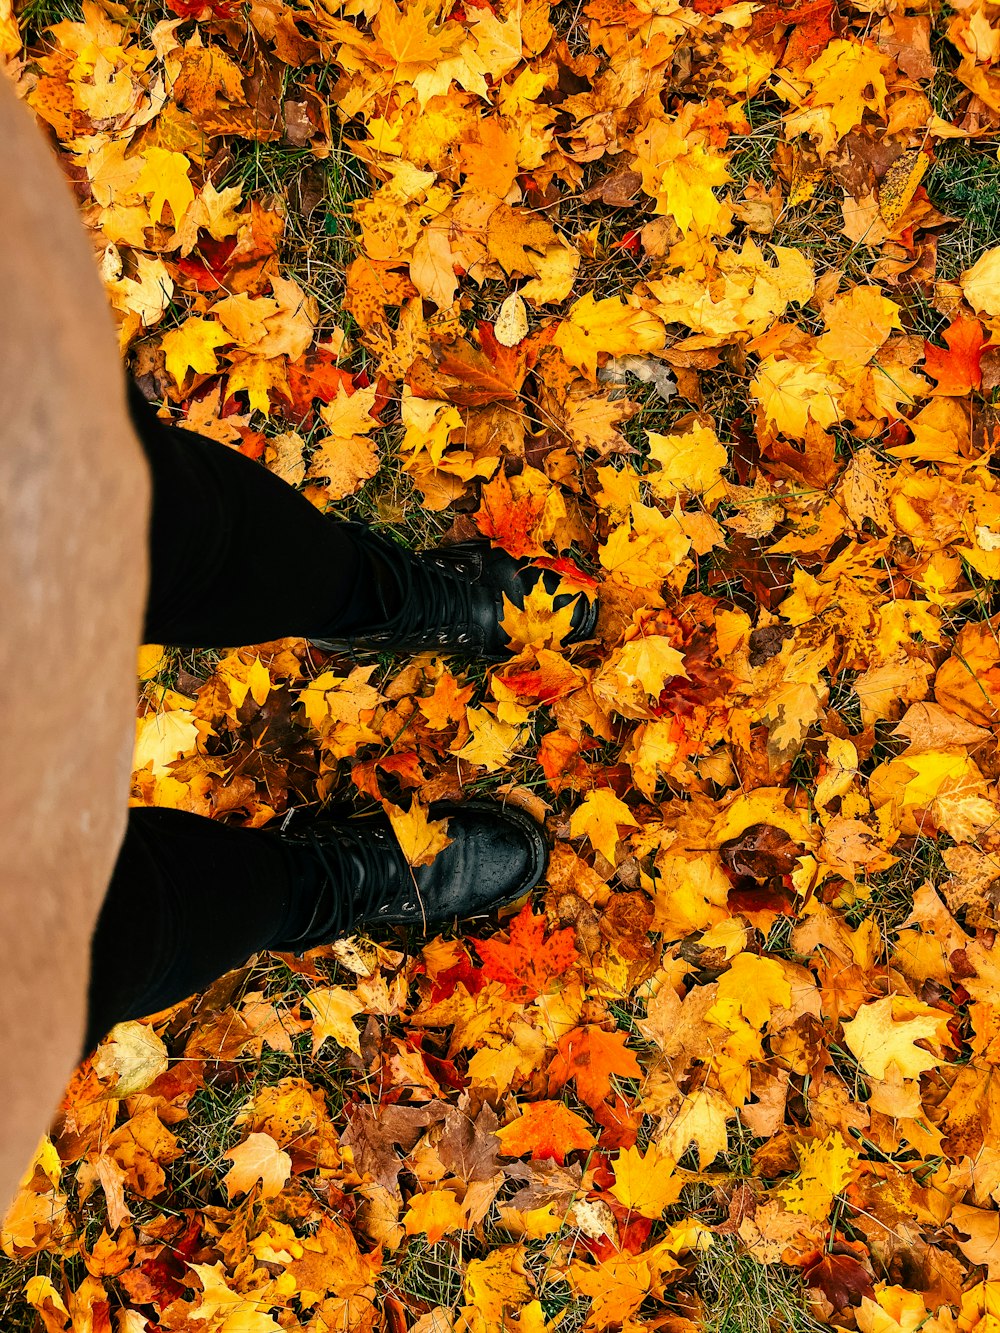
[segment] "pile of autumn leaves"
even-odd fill
[[[541,589],[506,618],[516,655],[480,678],[429,654],[387,669],[321,656],[297,639],[244,648],[163,685],[170,654],[143,648],[133,799],[263,827],[292,806],[337,792],[383,802],[414,865],[426,862],[448,837],[425,813],[430,800],[484,785],[546,820],[554,849],[544,897],[487,935],[436,939],[411,952],[357,938],[286,963],[292,974],[245,970],[152,1024],[124,1023],[78,1073],[1,1230],[5,1254],[34,1266],[23,1294],[46,1328],[264,1333],[280,1328],[548,1333],[566,1310],[573,1327],[693,1330],[706,1321],[692,1277],[701,1253],[728,1237],[762,1265],[797,1265],[816,1316],[862,1333],[985,1328],[1000,1297],[1000,1155],[992,1081],[1000,1051],[1000,955],[994,947],[1000,642],[983,597],[1000,573],[1000,499],[993,470],[1000,247],[950,281],[937,275],[937,245],[949,225],[920,184],[935,150],[1000,125],[1000,29],[986,0],[973,0],[945,22],[960,113],[948,123],[931,106],[930,19],[921,12],[744,3],[594,0],[570,17],[544,0],[447,6],[367,0],[297,8],[275,0],[232,6],[183,0],[141,32],[123,8],[92,1],[25,51],[11,7],[0,3],[0,44],[25,99],[60,144],[139,385],[194,429],[259,460],[324,508],[362,494],[384,523],[406,521],[401,485],[456,538],[478,533],[549,566],[602,606],[596,641],[560,652],[569,619]],[[349,215],[356,246],[338,309],[307,289],[327,258],[295,253],[291,233],[344,229],[315,189],[292,228],[288,199],[233,183],[247,144],[330,159],[342,134],[371,180]],[[170,1205],[205,1082],[247,1091],[199,1204]],[[751,98],[765,99],[782,131],[764,179],[733,180]],[[429,1253],[457,1273],[444,1305],[404,1278]],[[829,232],[821,265],[795,229],[816,208]],[[345,1071],[342,1107],[308,1076],[324,1064]],[[944,336],[933,344],[914,331],[917,306],[940,316]],[[723,381],[740,384],[737,416],[718,417]],[[731,1148],[751,1142],[752,1166],[736,1176]],[[903,911],[876,911],[884,882]]]

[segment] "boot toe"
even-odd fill
[[[523,811],[495,802],[479,801],[460,803],[443,802],[433,804],[428,811],[432,818],[449,817],[448,833],[453,842],[430,865],[416,873],[427,919],[441,921],[478,915],[517,899],[535,886],[541,880],[547,865],[547,845],[543,829]]]

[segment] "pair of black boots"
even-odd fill
[[[423,928],[473,916],[514,901],[539,883],[547,864],[547,845],[540,826],[520,810],[491,801],[433,803],[428,812],[433,819],[448,818],[449,845],[427,867],[410,868],[386,818],[379,815],[336,822],[320,817],[301,830],[286,827],[283,837],[309,840],[328,873],[307,929],[271,948],[300,953],[362,928],[383,924],[406,924]],[[518,607],[540,579],[558,610],[573,603],[571,626],[564,647],[593,637],[598,607],[583,594],[559,592],[560,577],[480,541],[453,544],[417,555],[380,537],[364,525],[350,524],[351,534],[374,570],[378,597],[371,621],[342,640],[312,640],[324,650],[413,653],[431,651],[490,661],[501,661],[511,653],[503,628],[504,596]]]

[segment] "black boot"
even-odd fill
[[[309,923],[292,938],[270,943],[269,949],[300,953],[361,929],[401,923],[423,929],[482,914],[516,900],[538,884],[547,866],[548,852],[543,830],[534,820],[516,808],[487,801],[433,803],[428,808],[428,818],[449,820],[447,834],[452,840],[429,866],[410,869],[385,815],[333,820],[321,815],[299,830],[288,828],[280,836],[311,843],[328,876]]]
[[[343,637],[311,640],[317,647],[329,651],[392,651],[412,653],[427,650],[498,661],[510,655],[510,642],[501,627],[504,612],[503,595],[520,608],[539,579],[549,595],[557,593],[560,575],[512,557],[486,540],[461,542],[416,554],[376,534],[364,524],[345,525],[375,567],[380,603],[372,608],[371,620],[345,633]],[[581,593],[556,594],[553,607],[560,610],[575,601],[570,632],[561,643],[567,647],[592,637],[597,623],[598,606]]]

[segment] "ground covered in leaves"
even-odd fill
[[[542,594],[507,619],[518,655],[490,670],[437,659],[349,661],[292,639],[213,654],[143,649],[133,799],[261,828],[320,798],[385,804],[416,864],[447,836],[425,816],[433,797],[497,793],[545,818],[554,851],[546,885],[518,912],[441,938],[354,938],[300,958],[264,955],[153,1022],[123,1024],[78,1073],[2,1227],[4,1327],[97,1333],[267,1333],[280,1329],[492,1333],[841,1327],[870,1333],[987,1331],[1000,1319],[1000,1128],[993,1080],[1000,1058],[999,616],[990,616],[1000,565],[999,432],[1000,332],[1000,17],[990,0],[940,10],[921,1],[471,0],[327,0],[14,6],[2,2],[0,42],[23,97],[53,136],[92,238],[133,375],[165,414],[261,461],[325,510],[365,519],[413,546],[476,534],[558,568],[602,605],[596,641],[561,653],[565,619]]]

